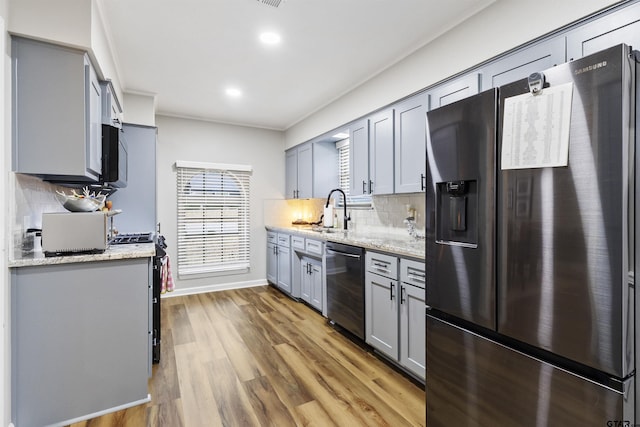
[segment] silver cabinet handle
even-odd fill
[[[400,302],[402,305],[406,301],[405,297],[406,293],[406,288],[403,286],[401,286],[401,298]]]

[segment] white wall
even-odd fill
[[[120,98],[123,103],[123,122],[128,123],[149,126],[156,126],[155,119],[155,114],[156,100],[154,95],[148,95],[136,94],[125,92],[124,95],[124,99]]]
[[[167,240],[173,275],[176,286],[175,294],[206,290],[224,289],[236,286],[266,284],[266,232],[264,228],[263,217],[264,201],[268,199],[282,199],[284,188],[284,138],[282,132],[266,130],[164,116],[156,116],[158,131],[157,167],[158,183],[158,219],[161,225],[161,231]],[[176,184],[175,160],[196,161],[251,165],[253,169],[250,203],[251,215],[250,225],[251,239],[250,272],[246,274],[221,276],[202,279],[179,279],[177,275]]]
[[[7,26],[10,33],[77,48],[88,52],[101,79],[111,79],[119,100],[123,99],[119,76],[117,72],[117,65],[111,50],[97,0],[4,0],[9,2],[9,17]]]
[[[502,53],[618,2],[610,0],[590,0],[572,1],[540,0],[533,4],[524,0],[497,0],[495,3],[401,61],[321,110],[288,129],[285,134],[285,146],[289,148],[343,125],[368,113],[465,70]],[[537,17],[531,14],[540,13]]]

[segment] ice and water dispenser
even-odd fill
[[[478,189],[477,180],[459,180],[436,183],[436,241],[439,243],[458,244],[462,246],[476,247],[478,243]]]

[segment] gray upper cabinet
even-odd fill
[[[480,73],[473,72],[438,86],[432,89],[428,92],[429,96],[430,109],[434,109],[457,101],[478,93],[480,89]]]
[[[124,124],[121,138],[126,139],[128,164],[133,167],[128,167],[127,187],[119,190],[110,196],[114,207],[124,211],[114,218],[114,224],[119,231],[127,233],[136,232],[155,232],[157,225],[157,175],[156,170],[157,128],[142,125]]]
[[[285,199],[303,199],[315,197],[325,197],[331,189],[336,188],[339,182],[338,167],[338,153],[333,142],[321,141],[309,141],[285,151]]]
[[[313,180],[313,147],[312,143],[306,143],[299,146],[287,150],[286,155],[285,171],[286,189],[286,198],[312,198]]]
[[[102,124],[110,125],[121,128],[122,124],[121,119],[122,109],[112,84],[111,81],[102,81],[100,83],[102,91]]]
[[[407,193],[424,191],[425,180],[426,132],[426,114],[428,107],[428,97],[426,93],[420,93],[395,105],[395,193]]]
[[[351,125],[349,130],[350,138],[350,156],[349,160],[350,164],[350,195],[355,196],[369,193],[369,132],[368,119],[363,119]]]
[[[387,109],[376,114],[369,118],[369,180],[368,187],[369,193],[377,195],[386,194],[393,194],[394,190],[394,114],[393,109]]]
[[[326,198],[331,190],[339,187],[339,177],[338,154],[335,142],[323,141],[313,143],[313,193],[312,197],[319,198]]]
[[[13,120],[13,168],[15,172],[35,175],[51,181],[72,182],[98,182],[102,170],[101,87],[95,71],[86,52],[19,37],[12,37],[12,79],[13,89],[12,98]]]
[[[577,59],[621,43],[625,43],[633,47],[637,50],[640,49],[640,3],[636,3],[616,11],[579,27],[571,31],[567,35],[567,57],[571,60]]]
[[[499,59],[482,68],[482,90],[497,87],[527,77],[532,73],[546,69],[565,62],[566,61],[565,46],[565,40],[563,36],[559,36],[542,42]]]

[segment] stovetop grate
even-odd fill
[[[110,244],[128,244],[145,243],[149,243],[153,242],[153,233],[131,233],[127,234],[120,234],[114,237],[110,240]]]

